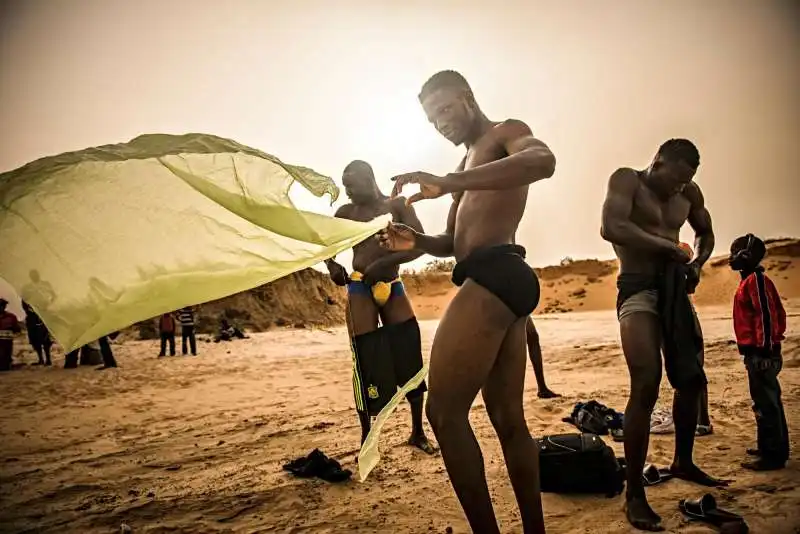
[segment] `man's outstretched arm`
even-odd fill
[[[432,236],[420,233],[415,236],[415,249],[436,257],[449,257],[454,255],[454,237],[456,216],[460,199],[460,195],[453,195],[453,201],[448,214],[446,230],[443,234]]]
[[[715,238],[713,230],[711,216],[704,203],[704,197],[698,185],[693,183],[687,189],[685,195],[691,201],[691,206],[688,221],[695,233],[695,258],[692,262],[699,267],[705,264],[713,252],[715,244]]]
[[[646,232],[630,220],[633,206],[633,200],[639,185],[639,178],[634,170],[627,168],[623,168],[618,170],[610,177],[606,196],[602,210],[602,216],[601,235],[603,239],[617,245],[641,249],[656,252],[662,252],[675,255],[676,249],[681,254],[685,254],[678,248],[677,244],[665,238]]]
[[[407,205],[404,197],[398,197],[392,200],[393,209],[396,222],[403,224],[412,229],[420,235],[424,235],[424,229],[414,209],[411,205]],[[392,252],[382,257],[375,261],[376,264],[388,266],[400,265],[414,260],[425,254],[424,251],[417,249],[406,251],[398,251]]]
[[[494,132],[508,156],[470,169],[448,174],[444,179],[446,190],[452,192],[475,190],[493,190],[510,189],[528,185],[537,181],[551,177],[555,173],[556,160],[552,152],[542,141],[535,138],[527,125],[522,121],[510,119],[494,127]]]

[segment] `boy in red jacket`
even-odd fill
[[[774,283],[766,276],[760,263],[766,254],[766,248],[763,241],[751,234],[735,239],[731,246],[729,262],[732,269],[740,272],[742,278],[734,298],[733,315],[734,327],[739,351],[744,357],[753,407],[756,416],[758,449],[748,449],[747,453],[757,458],[753,461],[742,463],[743,468],[759,471],[782,469],[789,458],[789,443],[788,430],[781,398],[781,389],[777,378],[782,366],[781,344],[786,328],[786,314]]]

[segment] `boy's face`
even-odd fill
[[[730,248],[730,253],[728,262],[732,270],[738,271],[747,270],[750,266],[750,260],[743,254],[747,249],[747,242],[741,239],[737,239],[732,244]]]

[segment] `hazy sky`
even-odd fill
[[[355,157],[371,162],[386,193],[391,175],[419,169],[442,174],[455,168],[464,152],[440,138],[426,120],[416,99],[421,84],[438,69],[459,69],[471,83],[478,101],[490,119],[521,118],[551,147],[559,160],[555,177],[533,186],[519,235],[533,265],[552,263],[564,257],[612,257],[611,247],[599,238],[599,216],[608,176],[619,166],[646,167],[659,144],[672,136],[694,139],[702,153],[698,178],[714,220],[720,251],[737,235],[751,231],[763,236],[799,235],[800,159],[800,9],[795,1],[740,0],[508,1],[283,1],[25,0],[0,3],[0,172],[45,155],[128,140],[142,133],[205,132],[231,138],[339,179],[344,166]],[[422,222],[430,233],[442,231],[449,201],[442,199],[417,204]],[[302,194],[299,205],[325,213],[331,210],[327,203]]]

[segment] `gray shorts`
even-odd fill
[[[617,314],[620,321],[625,318],[635,313],[642,312],[652,313],[657,316],[659,315],[658,304],[658,291],[654,290],[644,290],[633,295],[623,302],[619,309]],[[694,305],[690,302],[694,317],[695,327],[700,336],[702,336],[702,331]]]
[[[658,291],[654,290],[645,290],[637,293],[626,299],[620,307],[617,314],[620,321],[629,315],[640,312],[647,312],[655,315],[659,315],[658,306]]]

